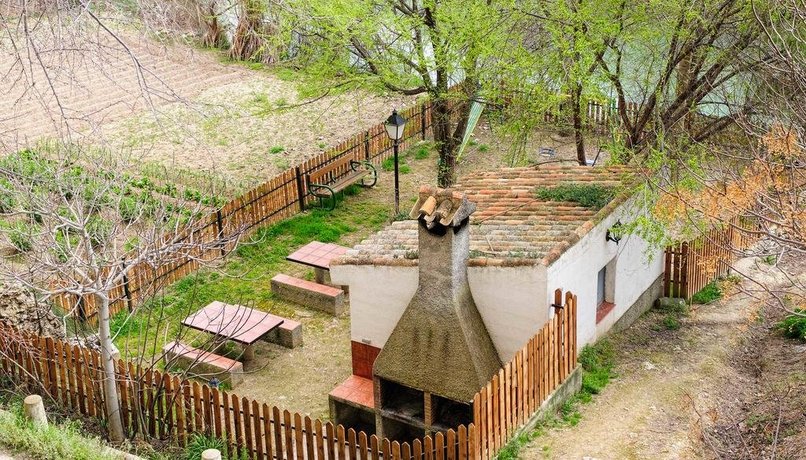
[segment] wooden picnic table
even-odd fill
[[[325,243],[313,241],[298,249],[290,255],[286,257],[287,260],[313,267],[315,272],[317,283],[326,283],[326,273],[330,268],[330,264],[332,260],[345,254],[349,248],[331,243]]]
[[[230,340],[240,343],[244,348],[244,360],[250,360],[254,358],[253,344],[267,334],[283,324],[284,319],[268,313],[239,305],[226,304],[218,301],[214,301],[182,321],[183,325],[215,336],[223,339]]]

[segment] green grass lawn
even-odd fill
[[[206,338],[204,334],[179,327],[181,320],[214,300],[248,306],[303,323],[303,344],[301,348],[287,349],[273,343],[258,343],[254,369],[247,369],[243,383],[233,390],[240,395],[326,420],[329,416],[327,394],[351,374],[350,339],[350,318],[347,314],[337,317],[278,299],[271,292],[270,281],[278,272],[313,280],[313,270],[303,265],[287,262],[285,257],[300,247],[312,241],[332,242],[350,247],[382,228],[393,219],[393,175],[382,172],[376,187],[365,189],[355,186],[339,195],[339,203],[334,211],[313,208],[302,214],[259,230],[227,257],[226,262],[218,268],[201,270],[165,288],[160,297],[151,300],[132,316],[122,313],[112,319],[115,342],[124,358],[150,365],[155,357],[160,356],[162,346],[182,333],[181,341],[194,345],[202,345]],[[416,158],[415,152],[429,147],[419,145],[404,154],[412,157],[413,175],[401,183],[401,196],[404,203],[415,199],[420,185],[436,176],[434,159]],[[237,355],[237,347],[227,347]],[[153,363],[158,369],[162,363]]]
[[[250,238],[239,246],[220,269],[199,271],[169,286],[161,296],[151,300],[130,317],[123,311],[113,318],[112,329],[116,344],[126,358],[155,356],[166,341],[175,337],[182,319],[207,304],[216,300],[244,305],[287,317],[293,317],[300,307],[277,298],[271,293],[270,278],[279,273],[311,277],[312,271],[284,260],[286,256],[298,248],[312,241],[343,243],[348,238],[354,241],[378,230],[389,221],[392,212],[374,198],[372,191],[361,193],[354,189],[349,191],[334,211],[315,209],[268,227],[261,228]]]

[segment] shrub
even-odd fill
[[[176,185],[170,183],[166,184],[165,184],[157,189],[158,192],[162,194],[167,196],[174,197],[174,199],[177,195],[177,189]]]
[[[14,188],[12,184],[8,180],[4,179],[0,179],[0,213],[7,213],[12,211],[16,203],[13,192]]]
[[[796,308],[794,310],[795,314],[790,314],[782,321],[776,324],[776,328],[782,331],[787,337],[806,341],[806,309]]]
[[[430,152],[428,148],[423,146],[423,147],[418,148],[414,155],[415,159],[419,160],[428,158],[430,154]]]
[[[88,212],[95,212],[100,211],[103,206],[109,202],[109,196],[103,188],[101,184],[93,180],[91,180],[86,183],[81,191],[81,197],[84,201],[84,205]]]
[[[185,459],[190,460],[196,460],[200,459],[203,452],[208,449],[216,449],[222,452],[222,459],[227,459],[226,450],[226,446],[223,440],[219,438],[197,434],[193,434],[185,449]]]
[[[154,184],[149,177],[142,177],[141,178],[133,180],[131,183],[134,187],[150,190],[154,189]]]
[[[708,304],[712,302],[721,298],[723,294],[716,281],[712,281],[701,290],[693,295],[690,301],[695,304]]]
[[[599,394],[613,376],[614,358],[614,354],[611,343],[606,340],[602,340],[594,345],[586,345],[580,353],[578,361],[583,368],[582,389],[582,393],[593,394]]]
[[[55,239],[56,243],[54,250],[57,259],[62,263],[66,262],[70,256],[71,250],[77,246],[79,237],[66,230],[57,231]]]
[[[125,196],[120,199],[118,206],[118,212],[122,220],[126,222],[130,222],[134,221],[137,217],[138,213],[138,205],[135,199],[131,197]]]
[[[553,187],[543,187],[538,189],[536,193],[538,199],[549,201],[560,201],[575,202],[582,206],[592,208],[597,210],[602,208],[613,199],[615,192],[614,188],[593,184],[573,184],[564,184]]]
[[[9,239],[11,244],[18,252],[22,253],[30,251],[33,247],[33,238],[30,232],[30,226],[20,222],[18,222],[11,227],[8,232]]]
[[[112,232],[112,224],[107,220],[96,215],[94,215],[88,219],[86,227],[87,234],[89,235],[90,241],[93,247],[100,246],[108,241]]]
[[[134,236],[127,239],[124,244],[124,251],[128,252],[133,250],[140,246],[140,239],[136,236]]]
[[[681,325],[677,315],[673,313],[670,313],[663,317],[663,324],[666,329],[671,330],[678,330]]]
[[[202,198],[202,194],[199,190],[189,187],[184,190],[183,195],[184,199],[188,201],[200,202]]]

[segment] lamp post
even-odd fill
[[[399,215],[399,163],[398,159],[399,151],[399,141],[403,138],[404,128],[407,120],[400,115],[395,109],[391,115],[386,121],[384,125],[389,138],[393,141],[394,167],[394,179],[395,201],[395,216]]]

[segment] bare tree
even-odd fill
[[[110,322],[114,303],[117,310],[128,307],[116,297],[126,280],[136,270],[147,271],[178,264],[208,264],[222,257],[237,241],[239,231],[234,229],[225,235],[210,216],[212,207],[178,198],[170,183],[138,188],[126,172],[132,168],[131,161],[121,155],[89,150],[75,145],[52,144],[33,151],[24,151],[4,159],[0,165],[0,189],[4,225],[1,232],[14,252],[0,264],[0,276],[23,284],[45,301],[68,296],[77,300],[67,304],[67,315],[94,316],[97,320],[103,363],[105,401],[110,439],[117,443],[124,439],[117,397]]]
[[[112,7],[112,3],[86,0],[20,0],[5,3],[0,10],[0,84],[2,95],[0,122],[0,148],[6,151],[18,150],[39,139],[50,137],[71,140],[95,136],[99,124],[134,111],[154,110],[160,102],[182,100],[152,67],[144,64],[141,60],[136,38],[143,27],[121,24],[125,18]]]

